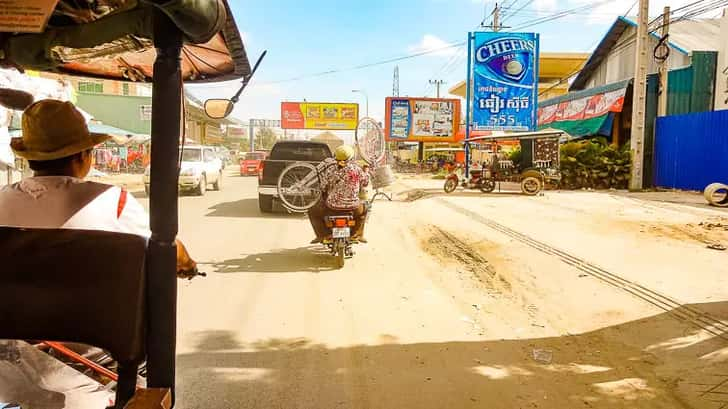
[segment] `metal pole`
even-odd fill
[[[249,142],[250,152],[254,152],[255,150],[255,134],[254,119],[249,119]]]
[[[644,150],[646,97],[647,67],[648,58],[647,54],[648,36],[648,24],[649,0],[639,0],[639,11],[635,63],[635,74],[633,86],[631,143],[632,157],[632,169],[630,181],[630,190],[641,190],[643,185]]]
[[[368,94],[363,90],[355,89],[351,91],[354,93],[360,93],[364,95],[365,99],[365,109],[366,109],[365,113],[366,117],[369,117],[368,104]]]
[[[667,116],[668,90],[668,64],[666,59],[659,64],[659,78],[660,82],[659,87],[658,116]],[[670,13],[670,7],[666,6],[664,9],[661,34],[663,36],[667,35],[669,31]],[[669,43],[664,46],[669,47]]]
[[[465,123],[466,127],[465,136],[465,177],[468,178],[469,176],[470,149],[470,145],[469,141],[470,137],[471,109],[471,89],[472,85],[471,81],[472,67],[472,50],[474,37],[474,33],[468,33],[468,55],[467,66],[466,89],[466,114]]]
[[[154,13],[154,39],[157,55],[154,67],[152,106],[152,133],[150,207],[150,223],[152,234],[149,243],[147,266],[147,303],[148,307],[147,326],[147,355],[148,386],[154,388],[170,388],[174,399],[175,374],[177,291],[176,264],[176,248],[175,241],[178,230],[178,165],[182,110],[182,80],[180,55],[182,46],[182,34],[169,18],[159,10]]]

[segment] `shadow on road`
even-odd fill
[[[303,214],[294,214],[288,213],[279,208],[277,213],[262,213],[259,208],[258,198],[246,198],[236,201],[219,203],[209,208],[213,211],[205,215],[208,217],[221,217],[244,218],[263,218],[270,219],[293,218],[300,218],[304,216]]]
[[[248,255],[242,258],[236,259],[232,259],[213,264],[216,273],[239,273],[243,272],[270,273],[313,272],[329,271],[336,269],[335,259],[321,246],[308,246],[294,249],[282,249],[261,253]]]
[[[178,408],[216,407],[284,408],[386,408],[409,409],[472,408],[504,409],[523,408],[557,409],[568,408],[722,408],[728,403],[728,375],[725,367],[728,356],[726,340],[719,338],[695,337],[697,331],[672,318],[670,312],[577,335],[567,335],[551,338],[405,344],[363,345],[333,348],[306,338],[252,340],[246,344],[239,340],[233,349],[229,343],[234,335],[226,336],[217,331],[199,333],[199,351],[178,355]],[[723,319],[728,318],[728,302],[692,306]],[[350,326],[346,323],[341,323],[342,332]],[[221,336],[226,340],[223,346],[218,342]]]

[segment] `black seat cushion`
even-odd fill
[[[138,363],[144,358],[145,302],[145,266],[146,239],[140,236],[110,232],[58,229],[28,229],[0,227],[0,281],[3,290],[0,296],[0,339],[37,339],[86,343],[106,349],[120,362]]]

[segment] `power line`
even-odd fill
[[[555,13],[551,15],[540,18],[535,19],[524,22],[519,26],[514,28],[513,31],[520,30],[549,22],[554,21],[567,16],[575,14],[577,12],[583,11],[590,10],[605,4],[612,3],[614,0],[602,0],[602,1],[570,9]]]
[[[467,45],[467,41],[461,41],[448,44],[445,46],[406,55],[348,67],[344,68],[332,69],[309,74],[302,75],[285,79],[254,83],[249,86],[277,84],[296,81],[341,73],[342,72],[353,71],[415,58]],[[557,20],[561,18],[566,17],[580,11],[586,11],[600,6],[612,2],[612,0],[604,0],[599,2],[562,11],[540,18],[527,21],[508,31],[516,31]]]
[[[629,15],[632,11],[637,5],[639,1],[640,0],[635,0],[632,4],[630,8],[622,15],[625,16]]]
[[[669,24],[674,24],[705,13],[711,11],[721,8],[728,5],[728,0],[715,0],[695,10],[687,10],[683,15],[674,17],[669,20]],[[633,34],[613,47],[611,52],[618,52],[623,50],[633,44],[637,34]],[[662,24],[652,27],[654,24],[662,19],[662,15],[652,20],[650,24],[649,33],[651,34],[662,28],[665,24]],[[701,3],[704,3],[709,0],[700,0],[695,2],[671,11],[670,15],[676,14],[673,11],[685,10]]]
[[[265,84],[275,84],[296,81],[304,79],[317,77],[349,71],[357,70],[390,63],[405,60],[422,56],[462,46],[468,43],[466,41],[454,43],[439,48],[427,50],[407,55],[360,65],[350,67],[341,69],[333,69],[286,79],[259,83],[260,85]]]
[[[525,8],[534,3],[535,0],[528,0],[518,9],[515,12],[511,13],[507,13],[504,19],[504,23],[509,17],[517,15],[525,9]]]

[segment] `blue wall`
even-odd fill
[[[728,183],[728,110],[661,117],[656,120],[655,163],[655,184],[660,187],[693,190],[702,190],[709,184],[715,182]]]

